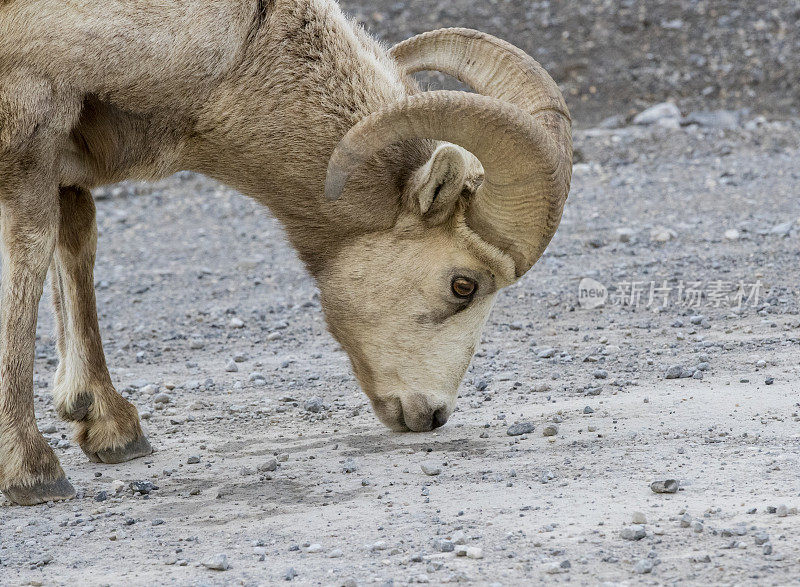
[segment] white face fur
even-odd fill
[[[441,165],[425,166],[412,186],[412,206],[402,213],[393,229],[367,234],[348,244],[318,277],[322,304],[330,330],[349,355],[355,374],[382,422],[394,430],[426,431],[444,424],[455,408],[458,387],[469,364],[499,287],[508,285],[508,274],[514,275],[510,260],[485,243],[464,225],[462,207],[459,201],[468,159],[454,146],[438,150],[434,157]],[[451,185],[443,187],[436,173]]]
[[[343,251],[321,281],[322,303],[331,331],[349,354],[356,376],[382,422],[394,430],[426,431],[443,424],[454,410],[458,386],[469,364],[496,293],[496,286],[490,270],[452,241],[444,231],[427,231],[421,238],[402,234],[402,228],[366,236]],[[474,294],[460,296],[468,291],[472,285]]]

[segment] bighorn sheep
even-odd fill
[[[456,393],[497,291],[519,279],[538,259],[555,233],[569,189],[572,152],[570,115],[558,87],[537,62],[517,48],[488,35],[460,28],[424,33],[388,51],[343,16],[334,0],[0,0],[0,229],[2,236],[2,275],[0,371],[0,488],[11,501],[27,505],[75,495],[54,453],[35,426],[32,382],[37,305],[49,267],[51,273],[60,359],[52,395],[60,416],[75,423],[77,442],[93,462],[116,463],[151,453],[135,408],[115,391],[105,363],[95,306],[93,272],[97,235],[91,188],[127,178],[155,179],[180,170],[195,170],[232,186],[271,208],[318,285],[329,329],[348,353],[357,378],[381,420],[392,429],[424,431],[444,424],[454,408]],[[456,77],[479,92],[421,91],[409,73],[434,69]]]

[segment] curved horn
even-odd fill
[[[485,95],[440,91],[414,95],[365,118],[351,129],[336,148],[329,163],[325,195],[331,200],[339,197],[352,170],[389,145],[410,138],[425,138],[455,143],[472,152],[482,162],[485,176],[467,211],[467,224],[484,239],[510,255],[514,260],[517,278],[525,273],[540,257],[557,228],[569,188],[572,154],[569,113],[556,85],[539,64],[520,50],[504,42],[479,32],[462,29],[447,29],[421,35],[395,47],[391,52],[409,72],[436,69],[455,76]]]
[[[551,112],[558,115],[559,122],[565,123],[568,130],[571,124],[570,114],[562,95],[556,84],[540,64],[522,50],[507,42],[479,31],[462,28],[445,28],[421,34],[395,45],[389,53],[407,75],[427,70],[443,72],[458,79],[479,93],[517,105],[535,117],[542,113]]]

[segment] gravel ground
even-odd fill
[[[55,364],[50,313],[43,308],[37,356],[37,410],[40,424],[82,496],[76,501],[32,508],[4,507],[0,520],[0,565],[3,584],[271,583],[292,575],[300,584],[473,581],[511,585],[525,581],[789,584],[800,576],[798,344],[800,212],[796,195],[800,123],[749,121],[735,131],[703,127],[628,126],[575,133],[585,162],[578,165],[564,221],[544,260],[519,283],[501,294],[462,389],[458,410],[444,428],[430,434],[394,434],[380,426],[350,374],[346,357],[325,330],[315,289],[265,210],[204,178],[185,173],[156,184],[124,184],[99,192],[100,251],[96,273],[101,322],[114,381],[140,409],[155,452],[150,458],[108,467],[88,463],[51,407],[48,390]],[[756,299],[721,302],[712,283],[763,284]],[[588,277],[609,288],[607,304],[593,309],[581,307],[578,283]],[[664,287],[672,289],[665,308],[647,307],[650,281]],[[676,494],[655,494],[649,484],[670,478],[681,484]],[[157,485],[149,494],[134,493],[131,482]],[[696,281],[703,294],[697,307],[687,290]],[[624,284],[643,282],[639,301]],[[684,377],[667,380],[671,367]]]
[[[765,3],[746,11],[751,28],[732,17],[720,24],[734,2],[661,3],[643,26],[641,3],[622,3],[615,18],[627,37],[611,37],[607,52],[592,50],[613,17],[612,3],[469,3],[458,0],[446,3],[346,4],[391,41],[440,24],[465,24],[500,34],[528,49],[543,45],[571,95],[570,107],[583,118],[575,137],[578,160],[562,226],[542,261],[515,286],[502,292],[461,390],[458,409],[445,427],[428,434],[394,434],[378,423],[350,373],[346,356],[326,332],[315,288],[266,210],[226,188],[194,174],[181,174],[154,184],[125,183],[98,191],[99,250],[96,273],[100,322],[114,382],[138,406],[155,453],[148,458],[110,467],[88,463],[52,407],[48,392],[56,364],[50,311],[43,304],[37,348],[36,383],[38,421],[80,494],[74,501],[29,508],[0,505],[0,584],[268,584],[291,579],[300,584],[348,585],[419,582],[552,583],[796,584],[800,575],[800,365],[800,202],[800,121],[793,117],[798,65],[785,60],[798,14],[788,4]],[[643,41],[706,56],[708,69],[678,86],[644,62],[631,69],[616,57]],[[703,9],[729,35],[771,44],[754,55],[764,76],[755,86],[737,82],[756,68],[738,58],[743,49],[712,26],[681,44]],[[632,113],[666,98],[676,99],[685,118],[662,106],[649,125],[630,124]],[[733,64],[717,93],[701,96],[713,64]],[[651,482],[677,479],[677,493],[654,493]],[[594,309],[590,290],[607,301]],[[570,70],[569,61],[590,63]]]
[[[471,0],[345,0],[340,3],[370,29],[390,43],[441,26],[468,26],[499,36],[526,50],[543,64],[561,86],[578,125],[588,128],[610,114],[628,116],[650,104],[672,99],[686,110],[751,108],[754,114],[797,116],[800,99],[800,61],[795,57],[800,47],[800,3],[790,0],[669,0],[656,2],[651,0],[574,0],[560,1],[486,0],[479,2]]]

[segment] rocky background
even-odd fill
[[[185,172],[155,184],[125,183],[97,190],[100,241],[96,278],[101,328],[114,383],[138,408],[156,452],[148,458],[110,467],[88,463],[53,409],[49,392],[56,363],[50,311],[43,300],[37,345],[36,404],[39,425],[80,494],[75,501],[29,508],[0,505],[0,585],[265,585],[292,581],[303,585],[482,584],[795,584],[800,576],[800,214],[800,122],[797,117],[798,4],[741,2],[454,2],[346,2],[344,6],[389,42],[442,25],[470,25],[510,39],[538,57],[562,84],[577,122],[573,185],[561,227],[541,262],[517,284],[501,293],[460,392],[459,407],[446,426],[431,434],[395,434],[381,427],[351,375],[346,356],[325,331],[316,289],[267,212],[232,190]]]
[[[526,50],[550,72],[562,88],[578,127],[594,126],[610,115],[628,118],[650,104],[672,100],[684,111],[748,108],[751,113],[779,117],[796,116],[800,105],[800,63],[796,57],[800,49],[800,4],[790,0],[745,1],[739,0],[600,0],[539,1],[513,0],[426,0],[394,1],[346,0],[341,4],[369,29],[391,44],[418,33],[445,26],[465,26],[494,34]]]

